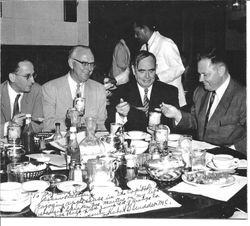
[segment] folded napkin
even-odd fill
[[[203,141],[192,140],[192,149],[211,149],[217,147],[219,147],[214,145],[213,145]],[[168,146],[176,148],[178,145],[178,141],[168,141]]]
[[[33,154],[25,155],[30,158],[35,159],[38,161],[42,161],[47,162],[50,164],[54,165],[58,167],[65,167],[66,165],[66,161],[64,156],[63,155],[51,154],[42,154],[38,153],[40,154]]]
[[[227,201],[233,196],[242,188],[247,184],[247,177],[240,176],[234,175],[235,179],[235,183],[229,186],[223,187],[214,186],[210,185],[205,186],[203,185],[198,185],[196,186],[190,185],[184,182],[182,182],[173,187],[168,190],[182,193],[188,193],[205,196],[211,198],[218,200],[225,201]]]

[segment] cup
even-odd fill
[[[191,160],[192,144],[192,136],[190,135],[181,135],[179,140],[178,142],[177,151],[180,151],[182,154],[183,159],[186,165],[185,168],[190,168],[191,166]]]
[[[165,125],[160,124],[155,127],[155,140],[158,145],[159,145],[160,151],[162,153],[165,155],[169,154],[168,153],[168,135],[170,131],[169,127]]]
[[[234,158],[233,156],[225,154],[217,154],[219,155],[214,155],[212,159],[213,164],[218,168],[221,169],[227,169],[231,167],[233,165],[235,165],[239,163],[239,159],[238,158]]]
[[[23,146],[19,145],[14,145],[12,146],[8,146],[6,149],[6,155],[8,160],[13,163],[19,162],[21,159],[23,155],[24,157],[25,151],[25,149],[24,151]]]
[[[66,117],[66,122],[68,123],[66,123],[68,127],[72,126],[76,126],[78,128],[81,124],[81,120],[79,112],[73,107],[74,108],[70,108],[67,110]]]
[[[192,171],[204,170],[206,167],[206,150],[204,149],[194,149],[192,150],[191,159],[191,163]]]
[[[0,200],[5,201],[12,201],[19,200],[21,198],[22,192],[22,187],[21,183],[15,182],[5,182],[0,184]]]
[[[138,174],[147,174],[146,167],[145,163],[149,160],[153,159],[152,158],[152,155],[149,153],[141,153],[143,154],[138,154],[137,156],[138,170]]]
[[[7,173],[8,181],[11,182],[18,182],[22,183],[26,181],[27,180],[26,177],[25,179],[24,168],[23,164],[19,163],[9,163],[7,166]]]

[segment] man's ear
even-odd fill
[[[15,74],[11,73],[9,73],[9,79],[11,82],[15,82],[16,76]]]
[[[73,61],[70,57],[68,60],[68,64],[71,69],[73,69]]]
[[[223,76],[226,72],[226,68],[224,64],[219,64],[217,67],[218,72],[220,76]]]

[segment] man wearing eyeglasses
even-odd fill
[[[76,95],[77,86],[82,83],[81,89],[85,99],[85,113],[84,117],[94,117],[97,119],[98,129],[105,129],[104,124],[106,117],[106,98],[105,89],[103,85],[89,78],[93,72],[95,65],[95,60],[91,50],[89,47],[79,45],[72,48],[69,54],[68,63],[70,70],[67,74],[63,76],[53,80],[46,83],[42,86],[43,96],[43,106],[45,119],[44,122],[44,130],[48,131],[55,128],[55,123],[58,122],[61,124],[61,130],[66,131],[65,119],[66,113],[68,109],[73,107],[73,101]]]
[[[31,114],[33,119],[38,119],[43,117],[42,100],[42,95],[41,86],[34,81],[36,75],[34,71],[34,67],[31,61],[26,59],[20,59],[20,58],[10,63],[9,74],[8,80],[1,84],[1,138],[7,135],[7,126],[11,120],[22,126],[24,122],[25,116],[27,114]],[[35,132],[41,132],[43,125],[39,123],[32,121],[32,125]]]

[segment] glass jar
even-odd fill
[[[85,121],[86,129],[86,137],[81,141],[79,145],[80,149],[81,161],[82,164],[86,164],[88,160],[88,159],[92,159],[97,157],[98,156],[106,155],[106,152],[105,147],[103,143],[100,139],[95,136],[96,124],[96,118],[92,117],[86,117]]]

